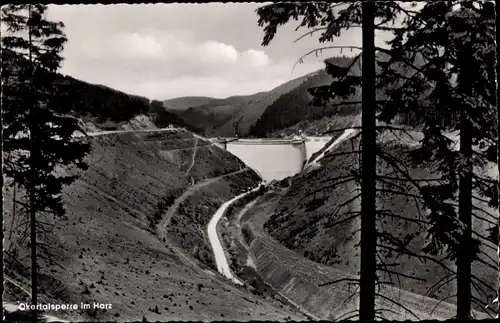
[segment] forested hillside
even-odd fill
[[[215,98],[200,96],[194,96],[190,97],[181,97],[170,99],[165,100],[162,102],[164,107],[169,110],[178,111],[183,111],[193,107],[201,106],[217,99]]]
[[[312,74],[304,83],[278,98],[274,103],[270,105],[258,120],[250,129],[249,135],[259,137],[274,136],[276,132],[285,130],[299,124],[304,130],[322,128],[319,124],[326,124],[325,120],[330,120],[335,121],[335,118],[350,115],[356,115],[360,112],[361,92],[360,86],[355,93],[344,100],[339,99],[325,103],[323,102],[313,102],[313,97],[310,90],[319,87],[329,85],[332,79],[323,68]],[[345,67],[352,65],[351,73],[355,75],[360,75],[361,67],[361,58],[353,62],[353,57],[343,56],[328,58],[326,62]],[[419,124],[423,118],[416,118],[414,113],[407,112],[398,116],[399,121],[405,124],[414,126]],[[451,123],[457,116],[440,115],[431,109],[423,114],[431,116],[444,123]],[[410,75],[414,72],[399,67],[397,72],[406,75]],[[385,54],[379,52],[378,57],[379,62],[383,62],[388,59]],[[419,66],[423,64],[421,57],[417,55],[414,65]],[[383,100],[384,96],[383,91],[379,89],[377,94],[378,100]]]
[[[182,105],[182,109],[175,106],[168,110],[175,111],[183,121],[211,136],[231,136],[235,135],[257,137],[275,136],[281,132],[288,132],[301,128],[306,131],[323,129],[328,120],[335,122],[338,117],[357,115],[360,110],[361,92],[360,88],[353,94],[346,99],[326,102],[313,102],[312,89],[319,87],[330,85],[332,78],[322,69],[290,81],[268,92],[263,92],[248,96],[237,96],[224,99],[212,99],[201,97],[178,98],[164,101],[164,106],[168,109],[168,105]],[[359,76],[362,63],[360,58],[356,60],[351,56],[342,56],[328,58],[325,62],[346,67],[352,64],[351,73]],[[403,123],[411,125],[418,125],[423,119],[415,117],[415,113],[399,114],[399,120]],[[431,108],[424,114],[446,123],[450,123],[456,116],[450,117],[436,114]],[[414,71],[396,67],[396,72],[405,75],[412,75]],[[377,60],[382,63],[388,59],[384,53],[378,53]],[[421,57],[417,56],[415,60],[415,66],[421,66],[423,62]],[[383,100],[383,91],[378,89],[378,99]],[[186,109],[188,103],[194,105]]]
[[[151,114],[153,120],[158,127],[163,127],[169,124],[185,127],[192,131],[199,130],[187,124],[183,121],[175,114],[164,110],[161,102],[143,97],[129,94],[101,85],[91,84],[68,76],[57,74],[55,81],[58,95],[53,97],[49,104],[52,109],[61,113],[67,113],[86,120],[90,120],[104,128],[112,128],[115,123],[129,120],[137,115],[144,114]],[[3,50],[1,54],[2,62],[2,73],[9,73],[14,77],[19,65],[25,63],[24,59],[11,51]],[[45,71],[39,70],[39,73],[48,73]]]
[[[183,111],[177,112],[183,121],[195,127],[200,128],[208,135],[213,136],[235,136],[237,131],[239,136],[247,136],[250,128],[266,110],[272,104],[283,95],[293,90],[307,80],[313,73],[289,81],[269,91],[246,96],[234,96],[222,99],[216,99],[199,106],[194,106]]]

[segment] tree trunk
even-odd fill
[[[35,188],[36,184],[35,180],[36,176],[36,164],[35,151],[37,148],[34,142],[35,134],[34,135],[35,128],[34,124],[37,120],[34,116],[35,107],[33,97],[28,100],[29,108],[29,133],[30,143],[29,166],[29,188],[28,186],[29,204],[30,230],[31,264],[31,291],[32,295],[31,300],[31,304],[35,306],[37,305],[37,259],[36,250],[37,246],[36,235],[36,203],[35,199],[36,197]],[[31,85],[35,91],[34,86],[34,71],[35,73],[31,47],[29,50],[29,60],[31,68],[30,73],[31,71]],[[29,42],[30,46],[32,44],[31,19],[32,12],[31,5],[29,5],[28,32]],[[34,321],[36,321],[36,311],[33,311]]]
[[[360,320],[372,322],[375,318],[375,292],[376,270],[376,245],[377,241],[376,228],[376,103],[375,80],[375,56],[374,33],[374,20],[375,2],[367,1],[362,3],[362,44],[363,48],[362,57],[362,131],[361,142],[362,146],[361,173],[361,253],[360,280]]]
[[[496,108],[497,106],[497,168],[500,177],[500,110],[499,104],[500,94],[500,88],[498,85],[498,77],[500,74],[500,66],[497,61],[496,67],[497,85]],[[497,295],[496,299],[497,303],[497,313],[496,318],[500,318],[500,215],[498,221],[498,243],[497,250],[498,268]],[[498,204],[498,208],[500,208],[500,178],[497,180]],[[500,10],[497,1],[495,6],[496,10],[496,16],[500,15]],[[496,44],[496,48],[497,56],[500,51],[499,43],[497,40]]]
[[[459,187],[459,218],[464,226],[463,234],[457,258],[457,319],[462,320],[469,320],[471,311],[471,253],[471,240],[472,230],[471,226],[472,202],[472,165],[468,162],[466,168],[460,172]],[[465,105],[461,107],[460,116],[460,150],[461,158],[469,160],[472,156],[472,151],[471,124],[467,112],[468,107]],[[471,92],[467,89],[466,91]]]

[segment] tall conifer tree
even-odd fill
[[[2,75],[3,91],[2,104],[3,130],[5,173],[24,193],[21,201],[15,201],[22,206],[30,225],[31,271],[32,304],[36,305],[38,301],[37,260],[37,234],[42,229],[36,218],[42,213],[48,213],[58,216],[63,215],[62,192],[63,185],[69,184],[77,177],[57,174],[57,167],[74,166],[85,170],[86,166],[83,160],[90,147],[88,143],[71,135],[80,130],[77,119],[63,114],[67,107],[50,104],[55,95],[54,76],[62,60],[60,54],[66,41],[62,22],[50,22],[44,17],[48,6],[39,5],[7,5],[2,7],[2,22],[7,32],[1,39],[3,50],[2,54],[3,70]]]

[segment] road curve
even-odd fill
[[[232,274],[226,257],[221,243],[218,236],[217,231],[217,224],[229,206],[237,200],[242,198],[246,195],[259,189],[260,185],[259,186],[251,190],[241,194],[222,204],[219,208],[214,214],[208,225],[207,229],[209,240],[213,250],[214,256],[218,270],[222,275],[231,280],[236,284],[243,285],[243,283],[234,276]]]

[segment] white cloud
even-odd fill
[[[257,67],[266,66],[269,62],[269,58],[265,52],[261,50],[258,50],[250,49],[240,53],[240,58],[245,62],[251,65],[252,66]]]
[[[133,57],[144,57],[146,58],[158,55],[163,51],[162,45],[153,37],[149,35],[141,35],[138,33],[133,33],[131,34],[125,34],[121,35],[121,41],[123,44],[123,52],[132,56]]]
[[[214,41],[208,41],[200,46],[199,58],[207,62],[227,62],[231,63],[236,61],[238,57],[238,53],[234,47],[230,45],[225,44]]]
[[[285,38],[277,39],[277,43],[265,48],[259,46],[264,32],[257,26],[257,18],[254,10],[259,4],[169,4],[152,5],[115,5],[105,6],[93,5],[49,6],[49,19],[63,21],[66,26],[65,30],[68,40],[63,54],[65,58],[61,72],[89,82],[103,84],[133,94],[143,95],[153,99],[162,99],[186,95],[193,96],[204,95],[222,97],[267,91],[289,80],[323,67],[320,58],[306,60],[306,64],[300,65],[291,73],[294,61],[310,49],[300,44],[294,47],[293,39],[285,28],[278,33]],[[295,53],[290,50],[295,48]]]

